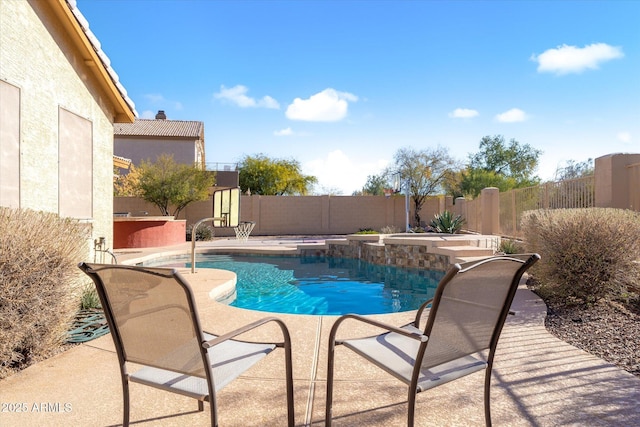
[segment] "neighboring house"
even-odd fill
[[[163,154],[172,155],[175,161],[181,164],[196,165],[201,168],[205,168],[204,122],[197,121],[168,120],[164,111],[160,110],[155,119],[137,119],[132,123],[115,123],[114,128],[114,155],[124,158],[130,159],[133,165],[139,165],[143,161],[155,162],[158,157]]]
[[[77,8],[74,0],[20,1],[1,0],[0,8],[0,206],[31,209],[57,213],[61,216],[75,218],[89,224],[91,241],[103,237],[112,243],[113,229],[113,123],[132,123],[137,115],[133,102],[129,98],[85,19]]]

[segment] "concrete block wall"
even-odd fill
[[[277,235],[315,234],[319,235],[348,234],[357,232],[363,228],[370,228],[380,231],[383,227],[394,226],[397,231],[405,231],[405,201],[403,195],[387,198],[380,196],[251,196],[242,195],[240,201],[240,221],[254,221],[256,224],[252,234],[268,236]],[[126,197],[115,197],[113,212],[139,212],[146,211],[150,215],[160,215],[158,208],[138,198]],[[199,220],[212,216],[212,200],[191,203],[179,214],[178,219],[187,219],[187,225],[193,224]],[[429,199],[421,211],[421,216],[426,223],[446,205],[443,197],[435,197]],[[235,236],[234,230],[230,228],[220,228],[216,230],[216,236]]]

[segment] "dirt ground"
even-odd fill
[[[561,301],[544,298],[548,308],[545,323],[547,330],[552,334],[560,339],[607,361],[635,375],[640,377],[640,296],[634,295],[627,301],[602,301],[587,307],[582,306],[568,305]]]

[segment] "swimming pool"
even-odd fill
[[[304,257],[237,254],[230,255],[210,254],[199,254],[196,259],[196,268],[213,268],[233,271],[237,276],[237,295],[231,306],[261,311],[280,313],[321,315],[337,315],[349,313],[366,314],[380,314],[415,310],[426,300],[432,297],[444,271],[410,269],[372,264],[354,259],[323,257]],[[171,262],[170,266],[190,267],[190,261],[180,262]]]

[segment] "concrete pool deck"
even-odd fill
[[[545,304],[522,284],[511,307],[517,314],[508,318],[499,343],[492,377],[491,400],[493,425],[498,426],[640,426],[640,379],[600,359],[555,338],[544,328]],[[109,334],[36,364],[0,382],[0,426],[113,426],[122,423],[122,396],[117,357]],[[364,363],[347,349],[337,349],[336,382],[333,410],[335,426],[400,426],[406,423],[406,389],[399,381],[382,371]],[[295,403],[296,426],[319,426],[324,424],[327,336],[336,316],[278,315],[288,326],[293,342]],[[283,352],[277,351],[218,393],[220,426],[281,426],[286,424],[286,409],[284,395]],[[475,426],[484,424],[482,389],[484,374],[476,374],[418,395],[416,426]],[[209,425],[208,404],[202,414],[193,400],[132,383],[131,388],[131,425],[159,426]],[[210,300],[210,290],[234,280],[232,274],[198,271],[194,274],[184,272],[194,291],[204,329],[220,334],[268,314],[230,307]],[[253,239],[245,242],[222,240],[206,243],[207,247],[269,251],[290,251],[301,239]],[[167,254],[189,253],[189,244],[168,248],[117,252],[119,263],[137,262],[160,252]],[[372,316],[389,323],[402,324],[411,320],[414,312]],[[278,339],[279,331],[268,326],[252,336]],[[342,330],[355,334],[367,331],[345,325]]]

